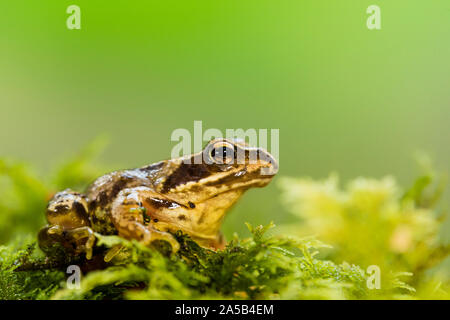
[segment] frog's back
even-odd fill
[[[100,177],[91,184],[86,193],[88,201],[89,214],[91,225],[94,231],[104,234],[117,234],[116,230],[111,220],[111,206],[118,194],[123,190],[127,188],[132,188],[142,186],[153,188],[153,180],[147,167],[135,169],[112,172]]]

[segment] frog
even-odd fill
[[[248,189],[267,186],[278,171],[278,162],[265,148],[252,147],[242,140],[218,138],[208,142],[200,152],[161,161],[138,168],[114,171],[98,178],[82,193],[67,189],[56,193],[48,203],[46,210],[47,225],[38,232],[38,244],[45,253],[56,243],[62,245],[69,254],[78,255],[85,254],[86,259],[92,259],[96,235],[115,235],[130,240],[136,240],[144,245],[149,246],[156,241],[165,241],[170,244],[172,252],[177,252],[181,246],[174,235],[179,231],[187,235],[201,247],[213,250],[224,248],[226,242],[220,230],[225,215]]]

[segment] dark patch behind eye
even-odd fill
[[[211,173],[208,169],[206,165],[202,164],[190,164],[182,163],[179,168],[174,171],[168,178],[163,185],[162,192],[166,192],[175,187],[181,185],[185,184],[188,182],[192,181],[196,182],[211,175]]]

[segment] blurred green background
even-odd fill
[[[450,160],[449,138],[450,134],[450,0],[418,1],[332,0],[184,1],[24,1],[17,0],[0,2],[0,155],[27,160],[45,172],[100,134],[109,135],[111,143],[100,160],[112,168],[131,168],[170,157],[172,131],[177,128],[193,129],[193,120],[202,120],[205,128],[280,128],[280,175],[324,177],[332,171],[338,172],[343,181],[360,175],[378,177],[392,173],[405,187],[411,183],[418,172],[413,154],[420,149],[431,155],[437,168],[447,171]],[[290,215],[280,206],[277,187],[273,184],[263,190],[250,191],[233,210],[224,227],[228,237],[233,231],[244,232],[243,222],[266,223],[271,220],[279,224],[289,221]],[[382,30],[371,31],[366,28],[366,9],[371,3],[381,6]],[[81,30],[68,30],[66,9],[71,3],[81,7]]]

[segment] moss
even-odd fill
[[[345,189],[340,189],[336,176],[319,182],[309,179],[280,179],[283,200],[299,219],[299,223],[286,226],[247,226],[251,234],[248,238],[233,237],[225,249],[214,252],[200,247],[185,234],[176,233],[182,249],[176,254],[171,254],[165,242],[157,243],[152,248],[114,236],[98,235],[94,260],[66,255],[57,246],[48,258],[37,247],[35,235],[44,222],[43,215],[46,201],[56,191],[69,186],[79,191],[103,171],[92,165],[92,158],[99,147],[95,143],[72,160],[60,166],[49,179],[39,178],[27,165],[9,160],[0,160],[0,190],[4,196],[0,200],[0,228],[1,242],[7,244],[0,247],[0,299],[374,299],[401,299],[432,298],[449,299],[449,273],[433,270],[448,254],[450,249],[437,238],[442,220],[435,206],[441,188],[439,184],[434,193],[429,190],[436,178],[432,174],[419,178],[412,188],[402,192],[393,178],[377,180],[360,178],[354,181]],[[69,289],[66,282],[68,265],[78,265],[83,271],[80,289]],[[367,266],[377,264],[381,270],[381,290],[369,290]],[[117,253],[110,262],[104,263],[103,256],[112,250]]]
[[[391,275],[411,275],[407,282],[418,290],[414,297],[428,298],[436,293],[436,297],[441,297],[441,289],[449,286],[449,272],[446,268],[430,274],[431,269],[438,268],[450,253],[450,245],[440,240],[444,215],[437,207],[438,200],[442,192],[444,183],[438,181],[436,174],[429,172],[417,179],[411,188],[403,191],[392,176],[378,179],[359,178],[349,182],[345,187],[340,187],[337,175],[332,175],[327,179],[320,181],[304,178],[284,178],[279,180],[279,185],[283,191],[283,201],[292,213],[299,218],[299,222],[281,227],[280,232],[301,236],[313,234],[334,247],[322,257],[336,261],[353,261],[365,268],[371,265],[377,265],[388,280]],[[435,291],[431,290],[429,283],[440,283]],[[436,276],[441,270],[443,275]]]
[[[249,227],[253,237],[245,239],[234,238],[225,249],[214,252],[200,247],[186,235],[176,234],[183,247],[176,255],[167,254],[163,248],[148,248],[135,241],[128,241],[118,237],[98,235],[98,254],[104,254],[110,247],[121,246],[121,251],[112,261],[102,268],[88,272],[82,277],[80,289],[67,289],[64,281],[66,266],[75,261],[64,261],[55,267],[54,262],[35,252],[35,243],[26,242],[19,250],[11,246],[2,249],[1,280],[2,299],[123,299],[197,299],[212,298],[255,299],[366,298],[371,296],[366,286],[366,273],[359,267],[345,263],[338,265],[330,261],[315,258],[316,250],[326,245],[316,240],[265,236],[266,231],[274,225],[265,226]],[[76,262],[81,266],[86,266],[90,261],[82,260]],[[390,289],[382,292],[389,295],[394,290]],[[401,289],[400,282],[393,286]]]

